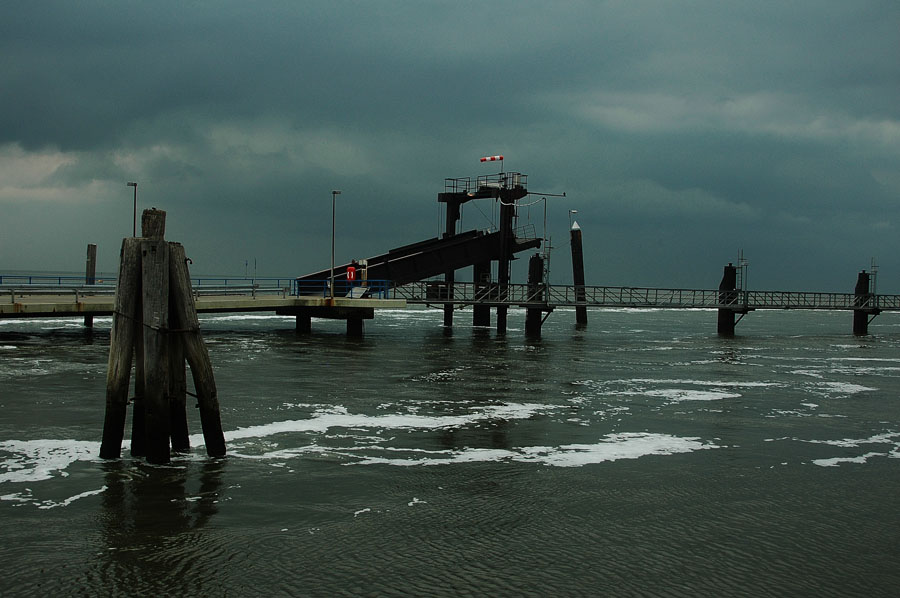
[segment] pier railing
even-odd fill
[[[760,309],[803,309],[900,311],[900,295],[778,291],[722,291],[711,289],[681,289],[597,286],[508,284],[459,282],[450,284],[440,280],[423,281],[394,286],[387,280],[349,281],[335,279],[335,296],[362,295],[384,299],[405,299],[409,304],[506,305],[549,308],[569,306],[678,309],[732,309],[736,311],[750,311]],[[200,277],[191,280],[195,295],[300,295],[329,296],[329,280],[299,280],[292,278],[225,278]],[[98,278],[95,284],[85,284],[83,276],[23,275],[0,275],[0,297],[6,297],[14,302],[17,296],[74,294],[76,298],[86,296],[111,295],[115,293],[115,278]]]
[[[424,281],[393,287],[392,298],[404,299],[411,304],[503,305],[559,307],[570,306],[679,309],[733,309],[737,311],[750,311],[759,309],[900,310],[900,295],[857,295],[849,293],[798,292],[776,291],[722,291],[710,289],[673,289],[657,288],[519,284],[499,285],[495,283],[470,283],[460,282],[449,284],[443,281]]]

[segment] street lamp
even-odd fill
[[[127,182],[127,186],[134,187],[134,208],[133,213],[134,211],[133,218],[133,237],[136,237],[136,199],[138,182]]]
[[[334,251],[335,243],[335,196],[341,194],[341,190],[332,190],[332,224],[331,247],[331,258],[330,281],[330,295],[331,299],[334,299],[334,257],[335,249]]]

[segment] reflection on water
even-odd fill
[[[102,462],[107,489],[102,494],[97,522],[105,550],[97,554],[100,561],[95,568],[97,588],[103,595],[112,595],[124,588],[130,588],[137,594],[155,595],[178,594],[203,586],[206,572],[197,570],[196,552],[220,552],[214,544],[216,537],[203,533],[202,529],[217,512],[227,463],[224,458],[200,463],[176,464],[166,467],[157,467],[123,460]]]

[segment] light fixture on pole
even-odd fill
[[[334,299],[334,257],[335,249],[334,251],[335,243],[335,196],[341,194],[341,190],[332,190],[332,225],[331,248],[331,257],[330,280],[330,295],[331,299]]]
[[[133,237],[136,237],[136,199],[138,182],[127,182],[127,186],[134,187],[134,193],[133,226]]]
[[[568,210],[569,218],[569,222],[570,230],[572,227],[572,215],[579,213],[577,212],[579,211],[570,209],[571,210]]]

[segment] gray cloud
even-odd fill
[[[894,59],[900,38],[900,8],[892,1],[732,4],[700,0],[693,2],[460,3],[456,2],[76,3],[20,3],[6,10],[0,25],[0,268],[80,269],[86,242],[100,243],[102,268],[113,269],[121,237],[131,231],[131,196],[125,180],[138,180],[141,208],[153,205],[170,211],[169,237],[183,242],[204,273],[242,273],[245,261],[257,259],[260,274],[293,275],[317,269],[328,262],[331,188],[340,188],[339,259],[360,257],[438,234],[440,217],[436,198],[445,177],[490,173],[477,158],[503,152],[507,169],[525,171],[535,192],[567,192],[567,198],[548,200],[549,233],[554,238],[553,278],[568,281],[567,210],[576,208],[589,250],[588,278],[592,283],[667,286],[716,286],[722,265],[743,249],[751,261],[753,287],[848,290],[873,255],[882,263],[880,291],[900,292],[900,168],[900,63]],[[490,226],[491,205],[483,203],[464,212],[467,227]],[[533,225],[543,227],[543,210],[530,209]]]

